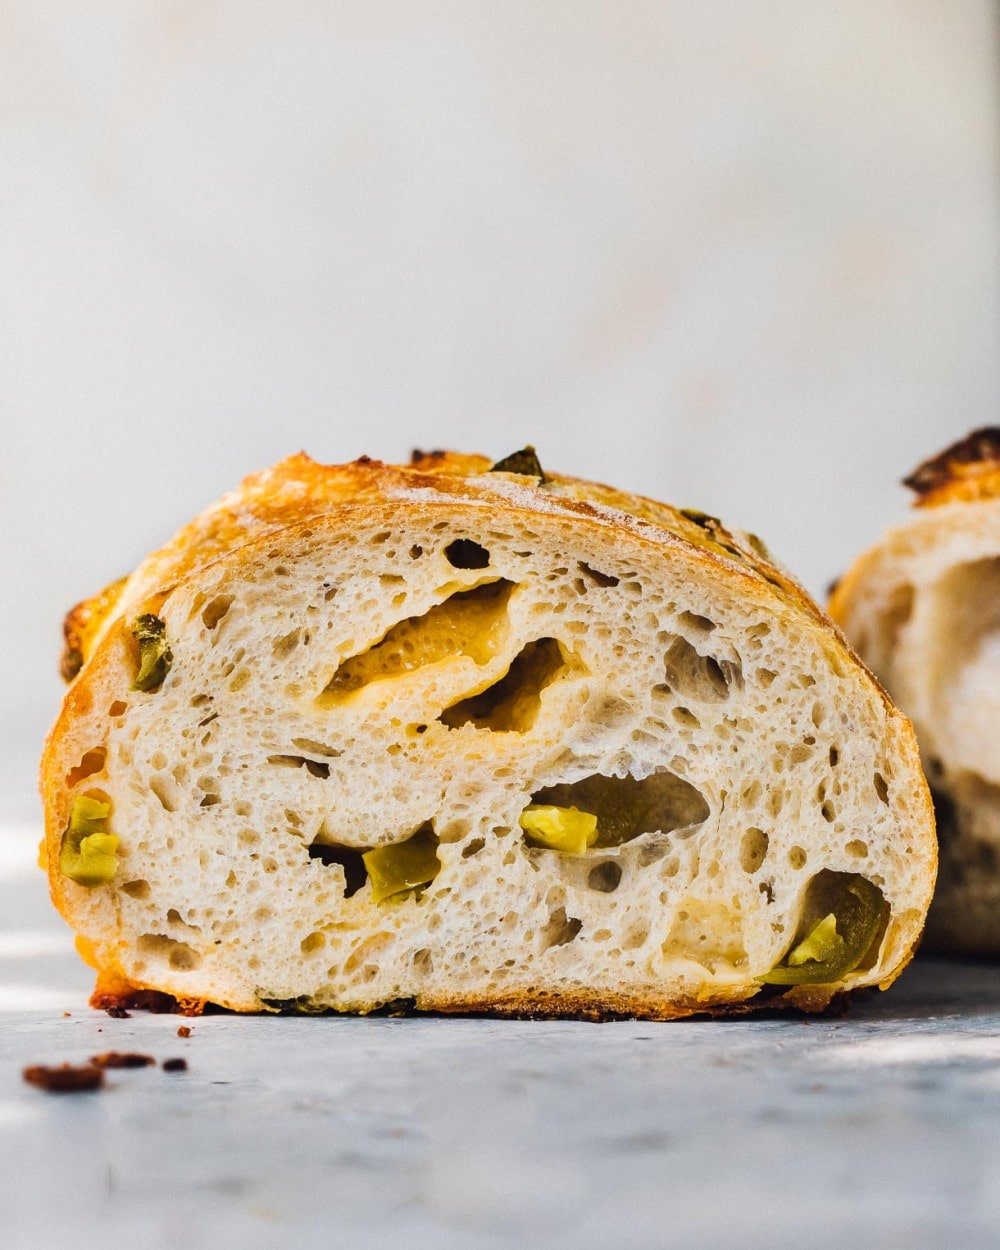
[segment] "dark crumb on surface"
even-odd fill
[[[135,1052],[126,1052],[110,1051],[92,1056],[89,1061],[91,1065],[101,1069],[120,1068],[137,1068],[150,1066],[155,1064],[155,1057]]]
[[[181,1072],[186,1071],[188,1067],[187,1060],[183,1058],[172,1058],[163,1061],[162,1067],[165,1072]]]
[[[129,1018],[130,1013],[128,1009],[148,1011],[152,1014],[168,1014],[172,1013],[190,1016],[199,1016],[205,1011],[206,1003],[201,999],[178,999],[169,994],[151,990],[130,990],[124,993],[94,992],[89,1004],[96,1009],[102,1009],[115,1018]]]
[[[182,1025],[177,1028],[177,1036],[181,1038],[188,1038],[191,1036],[192,1030],[190,1026]]]
[[[75,1065],[65,1063],[58,1066],[34,1065],[27,1067],[23,1070],[23,1080],[48,1092],[59,1093],[69,1093],[93,1091],[102,1087],[104,1083],[104,1073],[102,1069],[91,1064]]]
[[[71,1012],[67,1011],[65,1011],[61,1014],[63,1014],[63,1018],[71,1018]]]

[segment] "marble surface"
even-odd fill
[[[747,1247],[994,1247],[1000,1233],[1000,969],[922,959],[889,994],[871,996],[842,1018],[610,1024],[499,1022],[487,1020],[204,1017],[180,1040],[178,1017],[135,1014],[119,1021],[86,1008],[89,974],[76,960],[32,863],[36,833],[27,825],[0,830],[0,1238],[5,1250],[124,1245],[199,1249],[352,1246],[495,1250],[510,1247]],[[130,1049],[190,1063],[186,1074],[152,1069],[112,1072],[102,1093],[57,1097],[27,1086],[20,1076],[25,1063],[79,1061],[106,1049]]]

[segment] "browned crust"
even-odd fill
[[[943,503],[972,501],[1000,496],[1000,426],[979,428],[922,463],[904,480],[904,484],[916,493],[916,506],[935,506]]]
[[[178,997],[166,992],[133,986],[117,977],[114,988],[107,988],[107,978],[99,972],[96,985],[89,1001],[92,1008],[110,1013],[115,1013],[131,1009],[144,1010],[154,1014],[177,1014],[188,1017],[202,1016],[207,1005],[206,1000],[186,997]]]
[[[746,987],[737,987],[728,995],[722,992],[710,996],[653,1000],[606,992],[595,994],[584,991],[560,993],[529,991],[504,995],[440,997],[420,996],[415,1005],[418,1012],[458,1015],[484,1015],[523,1019],[565,1018],[593,1022],[634,1019],[668,1021],[697,1016],[719,1017],[746,1014],[761,1010],[794,1010],[812,1013],[824,1011],[840,996],[829,987],[802,987],[776,996],[760,995],[759,986],[748,991]]]
[[[60,659],[60,674],[67,683],[73,681],[92,652],[95,639],[101,626],[114,608],[128,580],[127,575],[110,584],[93,596],[75,605],[65,616],[63,626],[64,644]]]
[[[755,984],[729,987],[709,995],[692,995],[685,998],[657,999],[607,991],[556,991],[530,990],[492,995],[419,996],[415,999],[357,1008],[359,1014],[488,1016],[515,1019],[570,1019],[588,1022],[607,1022],[625,1020],[671,1021],[698,1016],[719,1017],[743,1015],[764,1010],[812,1014],[842,1009],[847,993],[832,986],[800,986],[776,992]],[[169,993],[133,988],[115,995],[95,991],[90,1006],[107,1010],[144,1010],[154,1014],[202,1015],[208,1004],[205,1000],[179,999]],[[232,1002],[220,1004],[226,1009],[241,1013],[274,1012],[275,1007]],[[304,1014],[318,1014],[339,1009],[317,1007]],[[283,1014],[296,1014],[293,1007],[278,1009]]]
[[[152,600],[158,603],[179,584],[227,556],[248,560],[256,546],[272,541],[279,532],[304,531],[321,524],[343,528],[420,503],[448,513],[466,513],[472,507],[521,515],[541,514],[563,523],[586,524],[625,535],[658,549],[664,556],[711,566],[712,576],[783,610],[797,612],[828,640],[829,650],[845,668],[867,675],[905,736],[912,731],[830,621],[794,579],[770,562],[762,545],[702,513],[682,511],[656,501],[546,471],[547,481],[512,473],[491,473],[488,457],[438,451],[414,454],[414,466],[392,466],[364,457],[348,465],[319,465],[302,452],[252,477],[178,533],[165,547],[151,555],[124,585],[117,583],[74,611],[71,632],[85,661],[79,678],[71,685],[43,756],[41,786],[45,805],[52,898],[72,925],[74,918],[73,892],[58,872],[58,841],[67,816],[66,788],[59,762],[61,740],[92,707],[91,662],[96,655],[124,646],[125,618]],[[740,987],[710,999],[649,1001],[606,995],[516,995],[506,998],[433,1000],[416,1004],[419,1010],[602,1019],[619,1016],[667,1019],[780,1006],[812,1011],[825,1009],[831,998],[831,987],[799,987],[776,1003]],[[179,998],[128,983],[107,947],[103,950],[93,1006],[118,1012],[132,1006],[200,1015],[204,1000]],[[238,1011],[256,1010],[256,1003],[222,1003]],[[887,979],[894,979],[909,960],[903,957]],[[925,795],[928,824],[931,819],[930,794]]]

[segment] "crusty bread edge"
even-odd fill
[[[445,514],[466,514],[469,507],[495,510],[498,504],[517,517],[537,516],[548,521],[623,530],[643,544],[702,565],[707,562],[724,583],[775,601],[774,606],[802,614],[817,632],[831,638],[840,658],[860,673],[878,693],[887,714],[899,731],[899,741],[920,780],[920,794],[932,863],[921,911],[925,918],[932,896],[937,860],[933,805],[921,768],[914,729],[836,626],[794,579],[755,550],[740,548],[734,556],[716,543],[706,544],[685,530],[685,519],[671,507],[599,486],[595,489],[662,513],[656,523],[608,504],[556,497],[539,494],[539,506],[513,501],[476,485],[476,480],[462,479],[462,488],[430,503],[402,498],[390,492],[380,499],[355,502],[341,494],[335,502],[307,501],[295,516],[283,511],[280,524],[226,545],[208,561],[198,561],[196,548],[183,557],[170,584],[157,588],[157,599],[223,561],[247,562],[257,547],[321,523],[343,525],[348,514],[354,523],[385,519],[388,509],[432,506]],[[534,1014],[591,1019],[616,1013],[653,1019],[670,1019],[718,1010],[755,1009],[744,985],[704,1000],[640,1000],[610,994],[514,995],[507,997],[460,996],[418,1003],[418,1009],[443,1012],[485,1012],[498,1015]],[[55,770],[56,744],[93,705],[88,675],[94,671],[90,660],[110,647],[124,645],[124,620],[111,621],[68,689],[60,713],[47,738],[40,773],[40,786],[45,809],[50,891],[54,905],[72,927],[72,906],[58,869],[58,850],[67,810],[64,780]],[[104,950],[93,1001],[97,1004],[154,988],[130,984]],[[810,1011],[822,1010],[841,988],[818,986],[798,988],[766,1006],[784,1005]],[[406,478],[405,486],[412,488],[413,471],[361,461],[333,468]],[[88,624],[104,609],[106,627],[124,594],[118,582],[90,610]],[[919,941],[919,934],[879,985],[884,990],[899,976],[912,958]],[[237,1011],[256,1011],[259,1005],[234,1002],[219,1004]],[[440,474],[419,474],[422,486],[438,486]]]

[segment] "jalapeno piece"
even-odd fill
[[[581,855],[598,840],[598,823],[596,815],[575,808],[550,805],[529,805],[521,814],[519,823],[530,839],[539,845],[573,855]]]
[[[837,981],[858,966],[869,950],[878,932],[882,913],[883,897],[879,889],[864,877],[854,874],[846,879],[832,909],[810,928],[805,937],[791,948],[781,963],[767,973],[755,978],[760,983],[771,985],[823,984]]]
[[[441,866],[436,854],[437,840],[431,830],[421,830],[405,842],[378,848],[364,853],[362,858],[370,880],[373,900],[377,903],[391,897],[428,884],[435,878]]]
[[[529,444],[522,449],[502,458],[492,465],[490,472],[501,472],[538,478],[541,483],[546,481],[545,475],[534,447]]]
[[[88,795],[78,795],[73,799],[68,826],[63,834],[59,857],[60,871],[70,879],[87,888],[94,888],[112,880],[118,869],[117,849],[119,844],[119,838],[107,830],[106,824],[111,808],[109,803]]]
[[[132,633],[139,646],[140,665],[133,683],[134,689],[146,692],[156,690],[163,682],[172,664],[173,656],[166,638],[165,624],[162,619],[152,614],[141,614],[132,624]]]

